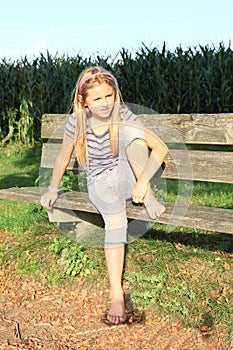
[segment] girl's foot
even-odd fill
[[[106,318],[108,322],[114,325],[118,325],[126,322],[127,316],[126,318],[125,309],[124,296],[122,293],[122,295],[114,297],[111,298],[111,302],[109,310],[107,314]]]
[[[153,193],[151,189],[150,189],[145,197],[144,201],[144,205],[148,214],[150,218],[154,220],[156,219],[162,214],[166,211],[166,208],[155,198]]]

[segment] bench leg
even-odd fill
[[[100,214],[93,213],[89,213],[80,211],[79,212],[67,209],[53,209],[52,211],[48,211],[49,221],[54,223],[58,228],[59,230],[72,239],[85,246],[85,247],[102,248],[104,245],[105,233],[103,220]]]
[[[101,214],[82,212],[84,211],[75,212],[71,210],[58,210],[51,212],[48,211],[49,221],[54,223],[58,228],[62,232],[67,236],[81,244],[82,244],[86,247],[103,248],[104,246],[105,235],[104,224]],[[132,219],[128,219],[128,241],[129,243],[143,236],[148,230],[148,223],[144,221]]]

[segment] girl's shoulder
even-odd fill
[[[138,115],[134,114],[129,108],[127,105],[123,104],[120,107],[120,114],[123,121],[135,121],[138,117]]]
[[[76,117],[75,113],[71,113],[68,118],[68,121],[73,124],[75,124],[76,118]]]
[[[71,137],[74,138],[75,136],[76,119],[76,117],[74,113],[73,113],[71,114],[70,114],[67,120],[65,128],[65,132]]]

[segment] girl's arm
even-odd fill
[[[62,178],[68,165],[69,165],[73,150],[74,150],[74,140],[69,136],[68,136],[65,132],[61,148],[55,162],[53,170],[51,182],[49,188],[51,189],[43,195],[42,194],[41,201],[41,205],[45,207],[46,209],[50,210],[54,204],[58,197],[58,193],[57,193]]]

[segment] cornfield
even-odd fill
[[[111,71],[117,78],[125,102],[145,106],[159,113],[208,113],[233,112],[233,52],[230,46],[225,48],[221,42],[219,47],[200,46],[184,50],[179,46],[173,51],[167,50],[165,44],[160,52],[157,48],[150,48],[143,44],[139,50],[132,52],[123,48],[115,58],[98,56],[94,57],[84,58],[78,55],[74,57],[60,56],[56,55],[52,57],[48,52],[31,61],[26,58],[12,62],[2,58],[0,64],[0,143],[3,144],[10,140],[14,139],[30,145],[40,138],[40,132],[41,114],[46,113],[66,113],[70,111],[72,93],[79,73],[89,65],[100,65]]]

